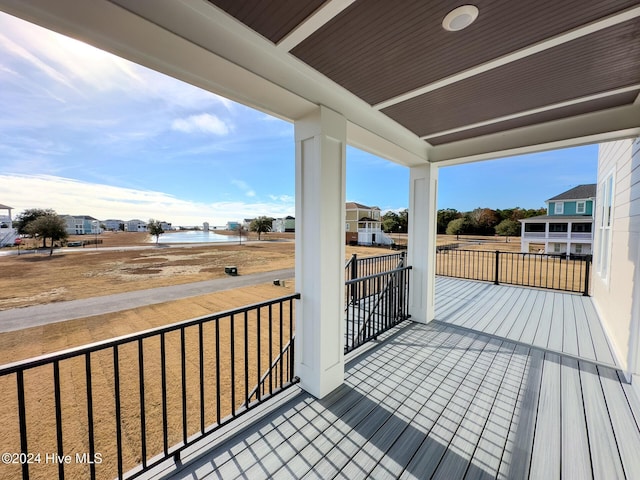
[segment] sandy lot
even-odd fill
[[[104,243],[96,248],[90,246],[67,252],[56,252],[51,258],[45,253],[0,257],[0,310],[35,305],[192,282],[224,277],[224,267],[230,265],[237,266],[240,275],[294,267],[294,243],[290,241],[265,241],[258,243],[222,245],[212,244],[204,246],[174,245],[148,246],[146,234],[133,233],[103,234]],[[390,250],[362,247],[347,247],[347,257],[355,252],[361,255],[376,255]],[[144,245],[150,247],[142,250],[108,250],[104,247]]]

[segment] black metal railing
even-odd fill
[[[183,449],[230,422],[297,381],[294,375],[294,302],[300,295],[294,294],[269,301],[89,345],[10,364],[0,367],[0,401],[4,410],[0,450],[11,454],[3,457],[2,478],[92,478],[133,478],[171,457],[178,459]]]
[[[409,318],[408,302],[409,294],[409,272],[412,267],[403,265],[392,270],[349,280],[346,283],[346,295],[348,300],[346,308],[345,354],[368,342],[382,333]]]
[[[546,254],[491,251],[451,249],[451,250],[436,250],[436,274],[446,276],[475,280],[490,281],[496,284],[508,284],[580,293],[589,296],[590,269],[591,256],[573,256]]]
[[[345,266],[345,280],[347,281],[361,277],[372,275],[392,270],[403,264],[406,256],[404,251],[399,253],[382,255],[360,258],[355,254],[348,260]]]

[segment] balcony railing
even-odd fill
[[[436,250],[436,274],[441,275],[473,280],[490,281],[496,284],[500,283],[581,293],[585,296],[589,296],[590,265],[591,261],[590,255],[580,256],[574,256],[490,251],[454,249],[450,250]]]
[[[405,266],[405,257],[404,252],[400,254],[388,255],[358,259],[354,255],[347,267],[353,277],[346,281],[346,294],[347,304],[345,312],[346,316],[345,353],[352,351],[367,342],[378,337],[382,333],[410,317],[408,309],[410,266]],[[359,271],[364,271],[370,274],[358,275]],[[361,270],[357,268],[359,261]]]
[[[399,253],[391,254],[368,257],[358,258],[357,254],[353,254],[351,258],[347,262],[345,266],[345,281],[389,271],[404,265],[405,252]]]
[[[178,459],[183,449],[215,431],[297,381],[293,371],[294,343],[294,302],[300,295],[294,294],[269,301],[140,333],[6,365],[0,368],[0,401],[12,422],[4,422],[0,450],[14,453],[2,467],[4,478],[120,478],[133,478],[171,457]]]

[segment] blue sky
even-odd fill
[[[207,221],[215,225],[259,215],[282,216],[294,213],[294,158],[293,125],[131,63],[0,12],[0,203],[15,207],[15,214],[27,208],[53,208],[60,213],[92,215],[100,219],[160,218],[176,225],[195,225]],[[464,211],[478,207],[503,208],[513,207],[534,208],[544,205],[544,200],[578,184],[596,182],[597,145],[440,169],[439,208],[454,208]],[[408,169],[349,147],[347,151],[347,200],[397,210],[408,207]]]

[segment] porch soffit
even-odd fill
[[[640,0],[543,0],[539,2],[504,0],[474,0],[480,12],[476,21],[464,30],[449,33],[441,27],[442,20],[460,1],[311,0],[237,1],[225,0],[65,0],[0,0],[0,10],[77,38],[124,57],[292,122],[315,105],[324,105],[347,118],[349,144],[411,167],[429,161],[443,165],[640,135]]]
[[[461,3],[450,0],[431,2],[417,1],[393,2],[360,0],[352,2],[326,1],[319,10],[336,3],[349,4],[296,44],[286,46],[292,55],[426,141],[430,148],[447,144],[447,150],[429,156],[431,161],[446,160],[456,152],[455,142],[516,130],[526,139],[530,127],[637,104],[640,90],[640,3],[636,0],[587,0],[528,2],[501,0],[476,0],[480,13],[476,22],[463,31],[449,32],[440,27],[444,16]],[[276,45],[296,30],[291,19],[300,17],[297,9],[271,8],[268,21],[247,13],[263,11],[264,2],[257,0],[244,1],[245,12],[239,12],[230,0],[208,0]],[[468,141],[460,152],[477,160],[488,153],[486,147],[474,152]],[[634,122],[620,135],[639,134],[639,122]],[[599,138],[598,132],[591,127],[583,133],[592,141]],[[555,147],[562,146],[563,138],[549,138]],[[512,142],[512,151],[522,146]]]

